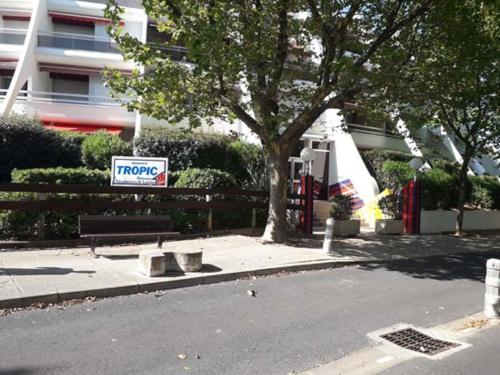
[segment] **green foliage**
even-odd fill
[[[226,172],[214,169],[202,169],[192,168],[181,172],[175,186],[177,188],[185,187],[198,188],[232,188],[237,189],[238,185],[234,177]],[[213,225],[214,229],[219,229],[245,227],[250,226],[251,212],[247,209],[213,209]],[[207,215],[207,211],[181,210],[177,210],[175,214],[174,218],[183,231],[206,230]],[[247,199],[242,197],[234,197],[228,196],[224,197],[218,196],[212,196],[212,200],[237,201],[247,201]],[[206,197],[198,197],[199,200],[204,200]]]
[[[408,183],[408,181],[412,180],[414,176],[414,171],[407,162],[388,160],[384,162],[383,161],[381,171],[378,177],[380,181],[382,189],[388,188],[395,192],[399,191],[400,189]]]
[[[401,220],[401,211],[400,211],[398,195],[396,194],[391,194],[382,198],[377,202],[384,215],[388,219]]]
[[[330,199],[332,207],[330,213],[331,217],[337,220],[350,220],[352,215],[351,198],[347,196],[339,195],[341,196],[336,196]]]
[[[381,189],[388,187],[383,179],[383,166],[384,162],[388,161],[392,161],[404,163],[408,163],[412,159],[411,155],[396,151],[384,150],[372,150],[368,151],[361,152],[362,157],[367,167],[377,181]]]
[[[262,148],[237,140],[232,137],[222,135],[185,132],[162,128],[150,128],[144,130],[134,144],[138,156],[151,157],[169,157],[169,169],[173,171],[179,171],[191,168],[216,168],[229,173],[235,177],[241,187],[249,186],[262,175],[265,168],[265,163]]]
[[[16,170],[12,171],[12,182],[19,183],[73,184],[109,185],[110,177],[110,171],[90,170],[83,168],[41,168],[35,169]],[[0,213],[0,227],[3,238],[30,239],[36,238],[38,231],[38,219],[42,212],[4,211]],[[60,239],[77,237],[78,213],[53,211],[49,212],[43,212],[45,219],[44,239]],[[58,200],[67,199],[75,199],[86,201],[111,198],[107,196],[100,196],[69,194],[46,194],[44,199]],[[31,199],[40,199],[39,195],[31,193],[1,193],[1,198],[6,200]],[[88,211],[87,213],[101,214],[105,212],[115,214],[117,212],[110,210]],[[114,196],[113,199],[134,199],[130,196]]]
[[[265,153],[261,147],[238,140],[229,143],[229,149],[238,154],[240,158],[240,164],[247,175],[239,181],[242,188],[252,190],[268,190],[269,186],[269,172],[266,165],[267,163]]]
[[[58,184],[83,184],[104,186],[110,184],[110,174],[109,170],[104,171],[100,170],[91,170],[83,167],[77,168],[44,168],[34,169],[12,170],[12,182],[19,183],[35,183]]]
[[[439,169],[444,171],[449,174],[459,175],[460,171],[460,164],[456,162],[448,161],[450,160],[439,159],[435,159],[430,161],[433,169]]]
[[[37,119],[18,115],[0,116],[0,181],[6,182],[10,181],[10,174],[13,169],[37,168],[63,166],[64,167],[77,167],[81,166],[81,156],[79,146],[81,142],[81,138],[73,134],[67,135],[62,132],[57,132],[44,128]]]
[[[458,177],[459,176],[447,173],[443,170],[437,169],[433,169],[419,175],[418,179],[422,184],[422,195],[421,200],[423,209],[430,210],[434,210],[439,209],[448,210],[452,208],[456,208],[459,190],[458,185]]]
[[[82,145],[82,158],[85,165],[91,169],[110,169],[112,156],[128,156],[132,155],[132,146],[131,144],[120,139],[118,136],[110,134],[105,131],[100,131],[88,136],[84,141]]]
[[[497,210],[500,209],[500,183],[495,176],[473,176],[468,178],[471,184],[471,191],[467,203],[471,208],[480,209],[493,209]]]
[[[190,168],[181,172],[174,186],[177,188],[185,187],[196,188],[216,188],[220,187],[229,188],[237,188],[237,183],[233,176],[226,172],[215,169],[206,169]]]

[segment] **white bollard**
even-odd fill
[[[334,234],[334,222],[335,222],[333,218],[330,218],[326,220],[326,226],[324,239],[323,246],[323,251],[327,253],[332,253],[334,250],[333,236]]]
[[[500,259],[489,259],[487,262],[487,271],[485,285],[486,283],[485,302],[485,316],[489,318],[500,318]]]

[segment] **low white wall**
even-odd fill
[[[500,211],[466,211],[464,215],[464,220],[463,225],[465,230],[479,230],[500,229]]]
[[[427,211],[423,210],[421,213],[421,224],[420,233],[431,233],[454,232],[456,228],[457,211],[447,211],[443,210]],[[491,230],[500,229],[500,211],[481,211],[465,211],[464,215],[463,228],[465,230]]]

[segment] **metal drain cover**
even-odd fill
[[[461,344],[435,339],[413,328],[406,328],[381,335],[380,337],[392,343],[409,350],[432,356],[457,347]]]

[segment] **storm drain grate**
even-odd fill
[[[413,351],[432,356],[459,346],[459,344],[436,339],[420,332],[412,328],[408,328],[381,335],[380,337],[389,341],[394,344]]]

